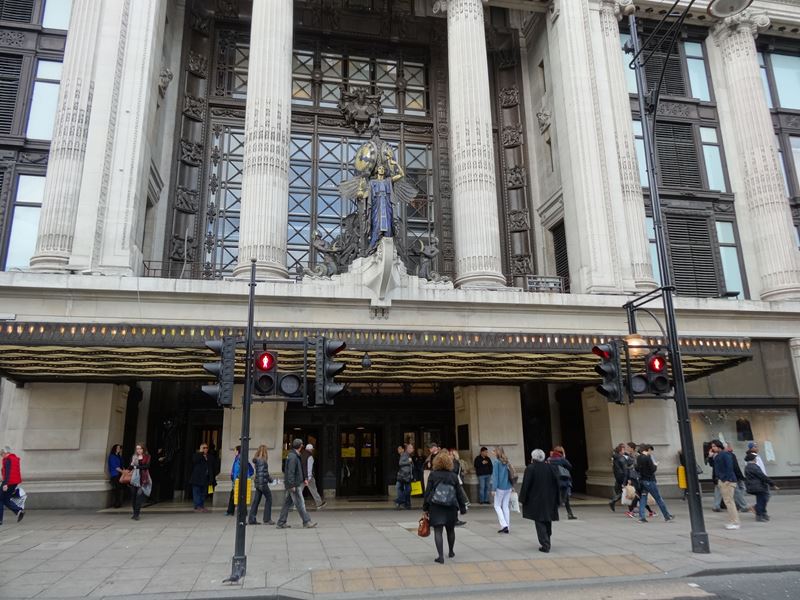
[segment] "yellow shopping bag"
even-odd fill
[[[422,495],[422,482],[420,481],[412,481],[411,484],[411,496],[418,496]]]
[[[214,492],[214,486],[210,484],[209,483],[207,493],[208,495],[212,495]]]
[[[239,497],[239,479],[237,478],[234,482],[234,489],[233,493],[234,505],[238,505]],[[246,500],[246,504],[251,504],[252,486],[252,480],[247,478]]]

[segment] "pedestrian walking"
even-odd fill
[[[643,523],[648,522],[644,515],[647,504],[647,496],[652,495],[660,509],[666,522],[674,521],[674,517],[669,512],[660,493],[656,480],[657,463],[652,456],[653,446],[647,444],[640,446],[636,464],[637,471],[640,477],[641,495],[639,506],[639,521]]]
[[[324,508],[327,503],[321,497],[316,484],[315,467],[314,446],[310,443],[305,446],[306,456],[305,460],[306,472],[306,486],[311,494],[315,502],[315,508],[318,510]]]
[[[745,457],[745,483],[747,492],[756,496],[756,500],[755,509],[757,522],[766,522],[770,520],[767,511],[767,506],[770,496],[770,488],[779,489],[774,483],[761,469],[758,465],[756,459],[756,454],[748,453]]]
[[[0,526],[3,523],[4,509],[8,507],[17,517],[17,522],[19,522],[25,517],[25,510],[20,507],[12,500],[17,494],[18,487],[22,482],[20,458],[15,454],[9,446],[5,446],[0,451],[0,458],[2,483],[0,486]]]
[[[241,459],[240,455],[242,446],[238,445],[235,448],[235,456],[231,468],[230,476],[232,487],[229,496],[229,501],[226,513],[227,516],[233,516],[235,512],[234,493],[234,483],[238,478],[239,480]],[[248,478],[253,477],[253,468],[248,462]]]
[[[545,453],[540,449],[536,449],[531,452],[532,463],[525,470],[519,496],[523,518],[534,521],[541,552],[547,553],[551,550],[552,522],[559,520],[558,509],[560,498],[560,484],[556,467],[545,463]]]
[[[205,507],[205,500],[209,486],[212,480],[212,464],[209,455],[209,446],[205,443],[201,443],[198,450],[192,457],[192,469],[189,481],[192,489],[192,497],[195,512],[209,512]]]
[[[132,519],[138,521],[140,518],[141,509],[146,497],[149,497],[152,490],[152,482],[149,471],[150,465],[150,456],[145,445],[139,442],[135,447],[135,451],[131,460],[130,467],[133,471],[131,478],[132,498],[132,506],[133,512]]]
[[[490,458],[486,447],[481,447],[479,455],[475,457],[474,462],[475,473],[478,479],[478,488],[479,504],[489,504],[489,494],[491,485],[492,469],[492,462]]]
[[[755,463],[761,470],[767,476],[767,470],[764,462],[762,458],[759,454],[759,449],[757,444],[754,440],[747,443],[747,454],[753,454],[755,457]],[[747,461],[746,457],[744,461]]]
[[[413,464],[412,457],[414,454],[414,445],[409,443],[406,446],[402,454],[400,455],[397,476],[397,480],[398,494],[395,502],[396,506],[396,510],[407,509],[411,509],[411,482],[413,478]]]
[[[572,483],[572,477],[571,472],[573,468],[571,464],[566,458],[563,446],[555,446],[548,457],[547,462],[554,467],[557,473],[559,481],[560,503],[564,505],[568,515],[568,520],[573,520],[577,519],[572,511],[569,500],[571,495]]]
[[[423,467],[423,484],[426,489],[428,484],[428,479],[432,470],[433,461],[440,450],[439,443],[433,442],[429,444],[429,453],[425,460]]]
[[[434,458],[431,471],[423,500],[423,511],[429,515],[429,522],[434,531],[434,539],[438,555],[434,562],[444,563],[443,548],[443,530],[446,530],[449,551],[447,557],[454,558],[455,530],[458,511],[462,515],[466,514],[467,508],[458,491],[461,486],[456,475],[453,471],[453,458],[446,452],[439,452]]]
[[[463,476],[465,469],[465,463],[461,460],[457,450],[453,447],[448,450],[453,462],[453,471],[457,476],[460,486],[458,489],[459,495],[463,497],[459,498],[469,508],[469,500],[463,488]],[[466,525],[466,522],[459,519],[457,519],[456,524],[457,527]]]
[[[262,443],[258,448],[253,458],[254,474],[254,487],[253,496],[248,517],[248,524],[258,524],[257,517],[258,507],[263,496],[264,502],[263,523],[267,525],[273,525],[275,524],[271,517],[272,509],[272,495],[269,486],[274,481],[269,472],[267,446]]]
[[[510,534],[510,515],[509,506],[510,496],[513,489],[513,480],[512,467],[502,447],[497,445],[493,450],[494,458],[492,461],[493,472],[492,477],[492,492],[494,499],[494,506],[498,519],[500,527],[498,533]]]
[[[711,443],[708,457],[718,481],[717,485],[719,489],[722,500],[725,503],[728,514],[728,522],[725,526],[726,529],[733,530],[740,528],[740,522],[737,508],[735,503],[734,494],[737,484],[737,479],[734,467],[734,459],[732,454],[726,450],[721,441],[714,439]]]
[[[622,498],[622,488],[627,482],[627,476],[629,468],[629,457],[626,451],[627,447],[624,443],[620,443],[614,450],[612,456],[612,470],[614,478],[614,495],[609,502],[609,508],[614,512],[616,508],[616,503]]]
[[[122,448],[120,444],[113,444],[107,460],[107,465],[109,476],[109,482],[111,487],[112,505],[113,508],[120,508],[122,504],[123,486],[120,482],[120,477],[123,471],[122,464]]]
[[[287,522],[289,510],[294,506],[301,518],[304,528],[314,528],[318,524],[312,521],[306,510],[302,491],[307,482],[304,478],[302,468],[301,451],[303,444],[302,439],[294,439],[286,458],[284,477],[285,494],[283,506],[277,522],[277,528],[282,529],[292,527]]]
[[[634,493],[633,500],[628,511],[624,514],[631,518],[637,518],[637,508],[641,499],[642,488],[641,483],[641,478],[637,469],[636,464],[639,454],[637,450],[637,445],[633,442],[627,443],[627,455],[629,459],[628,464],[628,484],[634,488]],[[645,502],[644,505],[650,519],[658,514]]]
[[[415,452],[412,457],[413,463],[413,477],[412,481],[418,481],[423,483],[424,477],[424,465],[425,461],[424,452],[422,448],[417,448]]]

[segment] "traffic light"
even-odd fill
[[[316,354],[315,403],[333,405],[335,397],[343,391],[344,385],[335,381],[335,377],[347,367],[345,363],[334,361],[335,356],[346,348],[346,342],[339,340],[330,340],[322,337],[317,339]]]
[[[619,350],[617,342],[611,342],[597,345],[592,348],[593,354],[599,356],[601,360],[595,367],[595,371],[603,378],[603,382],[596,388],[598,392],[607,398],[609,402],[614,402],[620,404],[624,404],[624,392],[622,383]]]
[[[253,376],[254,385],[253,388],[256,393],[263,395],[271,395],[275,392],[278,379],[278,366],[277,353],[265,351],[261,353],[257,356],[254,364],[255,368]]]
[[[221,340],[205,340],[205,346],[221,357],[218,362],[203,364],[203,369],[217,378],[217,383],[202,386],[202,392],[216,400],[218,405],[224,407],[232,407],[234,380],[236,339],[232,337],[225,337]]]
[[[296,398],[302,396],[302,377],[295,373],[281,373],[278,369],[278,353],[273,351],[264,351],[257,355],[254,365],[255,369],[253,380],[253,390],[255,394],[262,396]]]
[[[645,370],[632,376],[630,390],[632,395],[653,395],[660,396],[669,393],[671,389],[668,373],[667,364],[667,355],[663,351],[657,350],[647,355],[644,360],[644,364]]]

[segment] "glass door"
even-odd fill
[[[343,496],[385,495],[385,491],[380,490],[381,479],[380,474],[380,444],[378,432],[373,429],[358,427],[340,430],[339,441],[339,456],[338,495]]]

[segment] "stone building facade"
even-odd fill
[[[610,449],[622,440],[653,443],[667,484],[673,482],[679,444],[673,401],[649,398],[624,407],[609,403],[594,390],[592,344],[628,333],[623,303],[659,285],[637,97],[623,48],[630,36],[625,15],[635,9],[644,36],[671,2],[657,0],[514,0],[22,0],[0,4],[0,443],[18,449],[32,506],[102,506],[107,500],[106,456],[111,444],[143,442],[162,457],[158,497],[182,497],[191,453],[202,440],[217,446],[222,463],[221,490],[238,436],[238,410],[223,410],[201,394],[206,339],[243,333],[250,266],[255,259],[257,342],[278,347],[281,367],[297,369],[303,336],[325,335],[346,340],[346,390],[333,406],[311,410],[279,402],[254,406],[251,443],[267,443],[276,474],[288,439],[299,436],[315,444],[325,494],[382,495],[393,484],[397,444],[438,441],[471,458],[483,446],[502,445],[519,465],[533,448],[564,444],[575,467],[576,490],[604,494],[611,481]],[[746,13],[722,21],[708,17],[705,0],[698,0],[674,48],[658,48],[647,67],[648,81],[667,63],[657,131],[660,181],[696,446],[720,436],[740,451],[751,439],[761,443],[772,476],[800,482],[800,7],[792,0],[757,0]],[[417,196],[395,206],[392,237],[343,261],[359,204],[340,194],[340,184],[357,173],[356,154],[369,140],[379,114],[379,134]],[[643,315],[639,328],[653,344],[664,343],[657,321]]]

